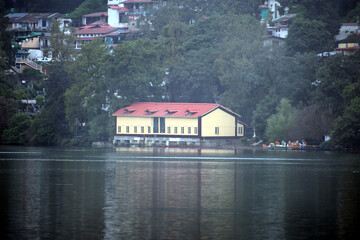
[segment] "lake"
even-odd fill
[[[67,148],[7,147],[1,146],[0,151],[0,175],[1,239],[222,239],[360,239],[360,155],[356,153],[328,152],[275,151],[196,149],[119,148],[115,149]]]

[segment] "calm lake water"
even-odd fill
[[[113,149],[0,147],[0,193],[1,239],[215,239],[355,239],[360,236],[360,155],[353,153],[325,152],[280,152],[216,150],[156,149],[119,148]]]

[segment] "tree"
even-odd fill
[[[92,119],[89,123],[89,137],[91,141],[108,141],[109,139],[110,133],[113,129],[110,124],[110,119],[107,113],[102,113],[104,114],[99,115]]]
[[[289,139],[300,139],[315,140],[322,141],[326,135],[329,135],[332,129],[333,125],[334,118],[332,113],[327,109],[325,109],[318,105],[311,105],[307,106],[304,106],[294,110],[293,118],[295,118],[290,125],[289,130]]]
[[[31,121],[28,115],[24,113],[20,114],[17,114],[10,118],[8,124],[8,128],[4,130],[3,134],[2,135],[2,139],[3,143],[8,144],[23,144],[28,141],[27,136],[27,132],[31,124]]]
[[[265,135],[267,139],[271,142],[290,139],[289,138],[289,132],[290,124],[292,123],[293,119],[293,110],[291,106],[289,101],[287,99],[283,98],[280,102],[279,106],[277,108],[277,113],[271,116],[270,117],[267,121],[267,126],[265,131]]]
[[[10,68],[10,66],[14,64],[14,61],[15,51],[12,46],[11,41],[12,37],[10,32],[6,30],[9,18],[5,17],[4,1],[0,0],[0,78],[4,74],[3,71]]]
[[[214,68],[217,69],[217,75],[224,90],[220,97],[220,102],[238,112],[244,117],[243,121],[251,122],[250,121],[252,113],[255,109],[257,101],[252,101],[257,94],[258,87],[261,83],[261,79],[256,72],[255,58],[262,52],[262,36],[264,32],[264,29],[256,19],[247,15],[241,16],[229,16],[223,17],[225,23],[223,39],[219,45],[219,55],[215,61]]]
[[[76,52],[75,51],[75,29],[70,27],[61,27],[60,21],[52,20],[52,26],[51,35],[49,39],[50,45],[43,54],[47,55],[51,54],[53,61],[68,62],[72,62],[75,57]]]
[[[106,76],[106,80],[109,85],[108,89],[110,98],[110,111],[112,112],[123,106],[136,101],[159,101],[164,94],[163,89],[165,71],[162,67],[162,63],[160,57],[160,46],[152,41],[145,39],[138,39],[131,42],[126,42],[117,46],[110,58],[105,70]]]
[[[45,1],[41,0],[34,0],[30,1],[26,0],[9,0],[5,2],[5,9],[7,9],[14,8],[16,12],[54,12],[67,13],[72,10],[76,7],[82,2],[85,0],[64,0],[60,1],[56,0],[49,0]]]
[[[216,98],[220,93],[220,84],[213,67],[213,63],[217,55],[215,49],[205,48],[198,51],[192,51],[186,54],[182,59],[177,61],[175,65],[171,70],[169,77],[172,81],[169,81],[168,88],[170,95],[170,101],[183,102],[216,102]]]
[[[322,63],[319,67],[317,73],[318,86],[317,87],[317,100],[323,107],[330,108],[336,117],[342,115],[345,106],[350,102],[344,102],[344,89],[349,85],[358,82],[360,78],[360,71],[359,67],[360,61],[360,51],[358,51],[353,54],[349,56],[344,56],[339,54],[326,59]]]
[[[109,99],[111,94],[108,90],[110,87],[109,79],[106,78],[106,74],[107,64],[116,69],[116,66],[108,60],[112,57],[111,56],[108,49],[108,45],[104,44],[101,39],[97,39],[87,44],[85,44],[80,51],[79,55],[74,63],[70,67],[69,65],[68,73],[72,75],[74,79],[74,83],[71,83],[71,87],[67,88],[65,92],[65,109],[66,117],[73,135],[76,131],[76,126],[78,122],[88,122],[96,116],[103,113],[102,109],[102,105],[107,104],[107,99]]]
[[[290,26],[288,36],[286,40],[287,49],[290,55],[299,52],[299,53],[312,52],[322,52],[333,48],[333,41],[330,32],[325,29],[325,23],[321,21],[308,19],[301,15],[299,15],[294,18],[293,22]]]
[[[334,126],[334,131],[331,137],[333,143],[340,146],[347,147],[353,147],[360,148],[360,97],[356,97],[351,100],[349,105],[345,109],[343,115],[338,117],[335,121]]]
[[[107,1],[105,0],[84,0],[75,10],[68,15],[68,17],[73,18],[78,18],[82,16],[83,15],[95,12],[102,12],[106,10],[106,5]]]

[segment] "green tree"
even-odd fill
[[[338,117],[335,121],[334,126],[334,131],[331,137],[333,143],[340,146],[347,147],[353,147],[360,148],[360,97],[356,97],[351,100],[349,105],[345,109],[343,115]]]
[[[68,62],[72,61],[75,57],[76,52],[75,51],[75,28],[61,27],[60,21],[53,20],[52,25],[51,35],[49,39],[50,45],[44,52],[45,56],[51,54],[53,61]]]
[[[28,115],[24,113],[20,114],[17,114],[10,118],[8,124],[8,128],[4,130],[3,134],[2,135],[2,139],[3,143],[8,144],[23,144],[27,142],[28,141],[27,137],[27,133],[29,128],[31,124],[31,121]]]
[[[6,30],[9,18],[5,17],[4,1],[0,0],[0,77],[2,78],[4,73],[3,71],[10,68],[10,66],[14,64],[15,49],[12,48],[11,39],[12,39],[11,32],[7,31]]]
[[[219,45],[219,55],[215,61],[214,66],[217,72],[223,91],[220,95],[220,102],[224,105],[228,106],[241,114],[244,122],[250,122],[252,113],[256,107],[257,101],[254,101],[254,96],[258,95],[259,85],[262,85],[261,79],[256,72],[257,65],[255,63],[255,59],[263,52],[262,41],[262,37],[264,30],[257,19],[247,15],[242,16],[228,16],[223,20],[226,22],[224,31],[223,38]]]
[[[267,121],[267,126],[265,131],[265,135],[266,137],[270,142],[285,140],[289,139],[289,130],[291,124],[293,120],[293,111],[292,107],[290,103],[287,99],[283,98],[280,102],[279,106],[277,108],[277,113],[273,115],[271,115],[269,119]]]
[[[294,110],[293,118],[294,118],[289,128],[289,139],[302,139],[322,141],[326,135],[330,135],[333,125],[334,118],[332,113],[328,109],[324,108],[319,105],[311,105],[300,107]]]
[[[106,78],[109,84],[109,91],[110,101],[109,103],[111,107],[110,110],[112,112],[123,106],[136,101],[159,101],[163,94],[163,84],[165,72],[163,68],[159,53],[160,53],[160,46],[152,41],[145,39],[137,39],[137,40],[119,45],[114,49],[113,53],[109,59],[110,64],[107,64],[105,72],[106,74]]]
[[[317,101],[324,107],[328,108],[337,116],[341,116],[345,107],[349,102],[344,102],[344,89],[349,85],[358,82],[360,77],[360,71],[359,67],[360,61],[360,51],[358,51],[353,54],[349,56],[344,56],[339,54],[331,57],[323,61],[319,68],[317,72],[317,78],[318,82],[317,91]]]
[[[9,98],[5,98],[4,96],[0,96],[0,137],[3,135],[3,131],[8,127],[9,119],[17,113],[18,107],[19,105],[17,101],[13,99]],[[0,138],[0,142],[2,142],[2,139]]]
[[[334,42],[333,41],[330,32],[325,29],[325,23],[319,20],[313,20],[306,18],[301,15],[299,15],[294,18],[293,22],[290,26],[288,36],[286,42],[287,48],[290,54],[309,52],[322,52],[328,50],[332,50]]]
[[[92,119],[89,123],[89,136],[91,141],[108,141],[110,136],[110,132],[114,129],[110,127],[111,125],[110,123],[111,119],[110,119],[108,114],[106,113],[102,113],[104,114],[99,115]]]
[[[68,15],[68,17],[73,18],[78,18],[82,16],[83,15],[95,12],[102,12],[106,10],[106,5],[107,1],[105,0],[84,0],[75,10]]]
[[[109,60],[111,56],[108,49],[108,45],[104,44],[101,39],[97,39],[83,46],[76,60],[69,68],[68,73],[72,75],[74,79],[74,83],[71,83],[71,87],[67,88],[65,92],[65,108],[66,118],[70,126],[70,130],[75,134],[77,122],[88,122],[96,116],[103,113],[102,109],[102,105],[107,103],[107,99],[109,99],[111,93],[106,90],[110,89],[110,80],[105,76],[108,65],[115,68],[117,67],[111,62]]]

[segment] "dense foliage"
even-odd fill
[[[65,35],[55,23],[51,41],[55,60],[50,65],[47,80],[43,82],[46,92],[43,106],[39,114],[27,122],[24,115],[19,116],[13,110],[23,96],[35,95],[19,84],[19,77],[1,73],[1,94],[0,101],[2,114],[0,130],[7,135],[3,143],[22,143],[27,142],[44,145],[63,144],[72,139],[73,144],[97,140],[106,141],[111,139],[114,127],[111,115],[114,111],[135,101],[216,102],[224,105],[241,114],[243,121],[250,124],[255,130],[257,138],[272,141],[304,139],[313,142],[323,141],[325,135],[331,135],[332,145],[348,147],[359,147],[360,50],[351,55],[317,56],[320,52],[333,50],[336,46],[334,36],[338,31],[342,19],[353,19],[359,7],[354,0],[309,1],[280,0],[283,6],[288,6],[291,12],[297,14],[292,23],[284,46],[263,47],[264,26],[259,22],[258,0],[222,1],[188,1],[172,0],[165,6],[144,17],[153,24],[155,30],[144,29],[143,38],[125,42],[113,48],[99,40],[84,45],[79,52],[74,52],[70,43],[74,40],[73,35]],[[98,11],[100,0],[86,0],[73,13],[79,14]],[[1,32],[0,45],[8,44],[10,40]],[[31,73],[20,78],[31,81]],[[2,56],[9,56],[2,47]],[[22,137],[15,138],[15,134]]]

